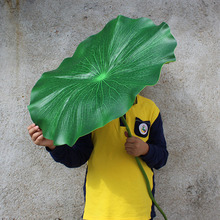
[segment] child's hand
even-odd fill
[[[55,147],[52,140],[51,140],[44,138],[42,131],[39,127],[39,126],[34,125],[36,124],[31,124],[28,128],[28,130],[32,140],[36,145],[45,146],[49,147],[52,151]]]
[[[149,145],[145,142],[140,139],[140,138],[132,136],[133,137],[128,137],[128,133],[126,132],[125,131],[125,135],[127,138],[125,145],[125,149],[129,155],[131,155],[136,157],[147,154],[149,150]]]

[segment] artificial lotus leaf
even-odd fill
[[[60,66],[55,70],[44,73],[34,87],[31,93],[31,100],[28,108],[32,119],[36,124],[40,126],[45,137],[53,140],[55,145],[67,144],[71,146],[75,143],[78,138],[92,131],[125,114],[133,104],[136,96],[145,86],[156,84],[159,78],[162,65],[171,61],[175,61],[174,50],[176,46],[176,42],[167,24],[163,23],[157,26],[149,19],[145,18],[133,19],[122,16],[119,16],[115,19],[110,21],[101,32],[88,38],[80,43],[72,57],[64,59]]]

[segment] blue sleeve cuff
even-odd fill
[[[46,149],[50,154],[55,161],[65,165],[66,166],[72,168],[78,167],[84,164],[89,158],[91,154],[93,149],[93,145],[91,139],[91,134],[88,134],[78,139],[76,143],[71,147],[67,145],[64,145],[56,146],[56,148],[52,150],[50,148],[46,147]]]
[[[55,146],[57,147],[52,150],[48,147],[45,147],[48,152],[52,154],[56,154],[57,153],[61,150],[63,149],[60,147],[65,147],[65,145],[60,145],[62,146]]]
[[[155,153],[155,151],[154,147],[150,144],[148,144],[149,146],[149,150],[147,154],[143,155],[140,156],[141,159],[148,164],[152,159]]]

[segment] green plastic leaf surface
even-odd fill
[[[176,41],[172,35],[167,24],[163,23],[157,26],[149,19],[145,18],[133,19],[122,16],[119,16],[115,19],[110,21],[101,32],[88,38],[79,44],[74,54],[71,58],[66,58],[56,70],[44,73],[32,89],[30,105],[28,107],[32,120],[42,128],[45,137],[54,141],[55,145],[67,144],[71,146],[75,143],[78,138],[89,133],[94,130],[123,115],[127,112],[132,105],[137,94],[147,85],[154,85],[158,82],[162,65],[175,60],[174,51],[176,45]]]

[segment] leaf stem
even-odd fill
[[[157,203],[154,198],[152,193],[150,185],[149,180],[141,163],[139,158],[137,157],[135,157],[135,159],[144,177],[146,184],[149,196],[150,197],[152,201],[160,212],[164,218],[166,220],[167,220],[167,218],[165,214],[158,204]],[[123,115],[122,117],[120,117],[127,130],[129,138],[130,136],[131,138],[131,132],[127,123]]]

